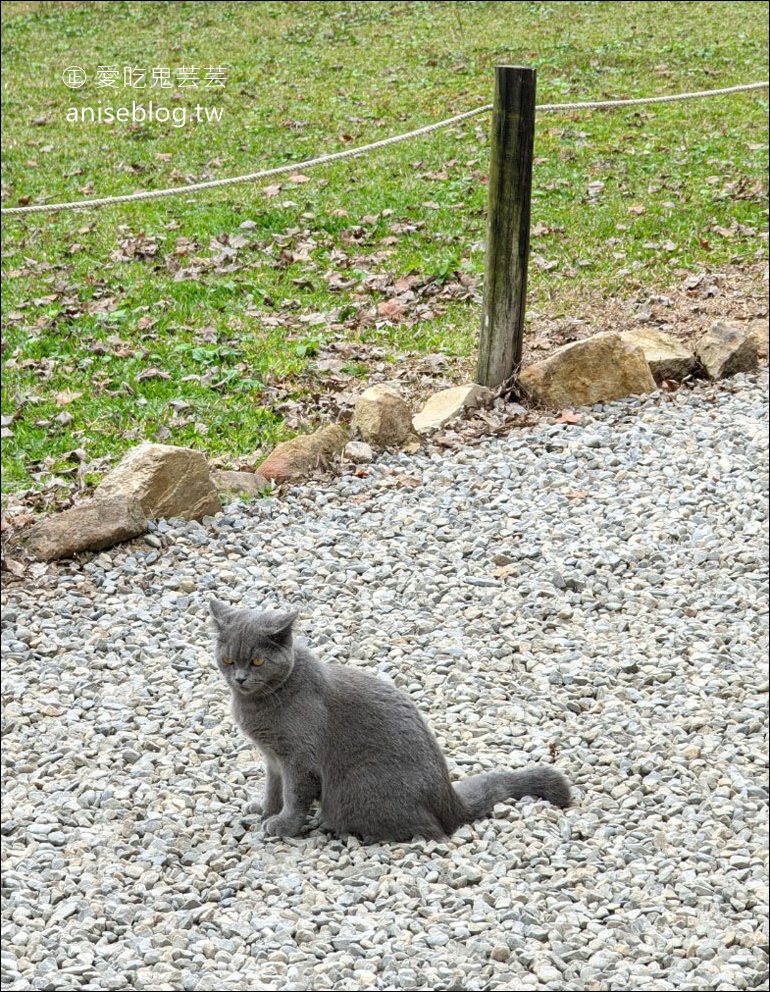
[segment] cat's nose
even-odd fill
[[[244,684],[247,678],[247,673],[243,672],[239,672],[235,674],[235,680],[240,684]]]

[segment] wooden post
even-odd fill
[[[487,236],[485,254],[485,277],[477,381],[487,387],[496,387],[512,376],[521,365],[526,294],[535,113],[536,73],[534,69],[498,65],[495,70],[495,88],[491,135]]]

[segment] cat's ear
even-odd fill
[[[212,597],[209,602],[210,612],[215,625],[218,631],[222,631],[229,623],[234,611],[225,604]]]
[[[286,646],[291,642],[292,636],[292,627],[299,614],[299,610],[294,610],[278,614],[275,619],[275,623],[270,633],[269,637],[272,642],[279,646]]]

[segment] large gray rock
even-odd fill
[[[423,433],[442,426],[462,414],[466,409],[470,409],[490,401],[493,395],[492,391],[478,384],[469,384],[449,388],[433,394],[426,402],[423,408],[413,419],[413,429],[419,433]]]
[[[87,550],[97,551],[134,538],[147,532],[148,523],[139,501],[133,496],[116,495],[103,498],[95,498],[42,520],[33,526],[25,542],[27,550],[37,558],[48,561],[69,557],[79,552]]]
[[[278,484],[306,479],[318,470],[327,468],[340,457],[347,440],[345,433],[339,426],[333,425],[321,429],[310,435],[301,435],[279,444],[275,448],[258,469],[260,475]]]
[[[203,516],[216,514],[221,508],[216,488],[211,479],[208,464],[203,454],[191,449],[144,442],[129,451],[114,470],[102,481],[95,493],[100,497],[119,495],[126,497],[133,496],[138,499],[146,516],[151,519],[166,517],[178,517],[200,520]]]
[[[654,392],[656,386],[642,348],[624,340],[620,334],[609,332],[597,334],[585,340],[564,346],[544,360],[523,370],[520,376],[520,383],[525,392],[539,405],[554,409],[606,402],[626,396]]]
[[[743,330],[716,321],[707,332],[698,339],[695,346],[695,354],[709,378],[713,380],[727,378],[738,373],[751,371],[757,367],[758,361],[757,341]]]
[[[413,436],[412,418],[409,408],[399,392],[391,387],[383,385],[376,385],[365,390],[357,400],[354,410],[351,427],[363,440],[378,448],[399,447]]]
[[[666,380],[682,381],[698,371],[698,361],[689,349],[671,334],[652,328],[638,328],[621,333],[624,340],[641,348],[654,379],[659,384]]]

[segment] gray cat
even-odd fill
[[[405,841],[417,836],[435,839],[447,837],[461,825],[489,815],[497,802],[531,794],[564,808],[570,804],[570,787],[560,772],[547,765],[524,771],[477,774],[452,785],[441,749],[410,699],[390,684],[355,669],[320,663],[308,649],[294,642],[292,628],[298,612],[262,612],[232,608],[212,598],[210,606],[217,632],[216,662],[232,692],[232,712],[240,729],[258,745],[266,761],[267,783],[262,811],[266,834],[288,837],[301,833],[312,802],[320,799],[323,822],[338,835],[354,834],[368,841]]]

